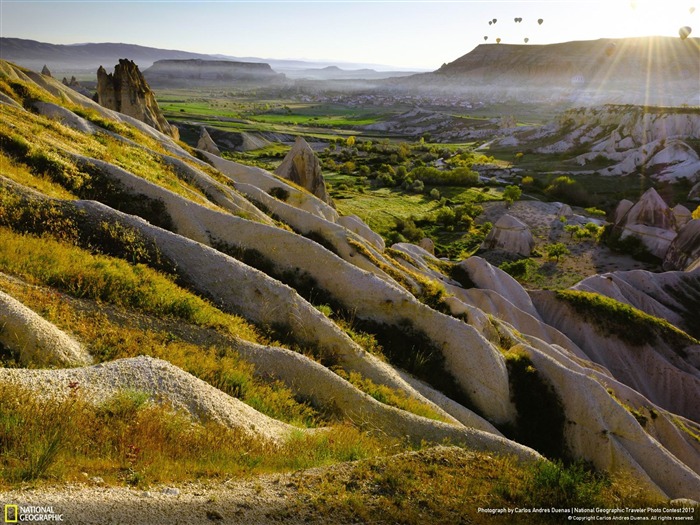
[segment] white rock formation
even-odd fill
[[[658,442],[646,433],[634,416],[611,397],[604,386],[590,376],[589,370],[562,356],[553,357],[532,347],[522,346],[530,356],[535,368],[547,378],[563,403],[566,420],[565,433],[567,444],[574,455],[588,458],[599,469],[608,471],[613,470],[625,472],[660,496],[672,498],[695,493],[700,483],[700,477],[665,448],[657,446]]]
[[[88,352],[78,342],[9,295],[0,290],[0,344],[19,355],[20,363],[25,366],[82,366],[90,363],[92,359]]]
[[[434,255],[435,249],[435,244],[433,240],[432,242],[432,239],[426,237],[426,238],[421,239],[418,244],[418,245],[429,253]]]
[[[588,359],[605,367],[615,378],[634,389],[658,406],[696,421],[700,421],[700,407],[696,402],[700,394],[700,372],[682,356],[695,353],[694,344],[688,339],[680,348],[676,342],[669,342],[660,336],[647,341],[634,343],[624,340],[626,334],[612,332],[580,314],[571,305],[556,297],[552,291],[532,291],[531,295],[540,315],[544,321],[569,337],[584,351]]]
[[[535,243],[531,232],[528,226],[518,219],[508,214],[504,214],[496,223],[485,239],[482,245],[482,249],[491,250],[500,250],[528,257],[531,253]]]
[[[673,215],[675,220],[675,226],[679,233],[681,228],[692,219],[691,211],[686,207],[680,204],[678,204],[672,208]]]
[[[654,188],[650,188],[641,197],[639,201],[635,204],[615,223],[614,228],[619,234],[621,239],[631,236],[638,237],[653,256],[663,259],[671,243],[676,236],[675,221],[673,213]],[[618,206],[616,217],[621,214],[622,209]]]
[[[201,126],[200,135],[196,148],[221,157],[221,152],[216,144],[213,140],[204,126]]]
[[[519,309],[538,319],[539,315],[533,305],[529,295],[517,281],[511,276],[502,270],[492,265],[480,257],[472,256],[460,262],[459,266],[466,271],[473,283],[479,288],[492,290],[502,296]]]
[[[681,228],[678,235],[671,243],[666,253],[663,263],[664,270],[689,270],[699,266],[700,258],[700,218],[691,220]]]
[[[311,148],[301,136],[298,136],[292,148],[275,171],[276,175],[289,180],[303,187],[326,203],[331,204],[332,202],[327,192],[324,180],[321,171],[320,162]]]
[[[268,441],[280,442],[290,434],[294,427],[264,415],[237,399],[232,397],[165,361],[144,356],[122,359],[89,367],[55,370],[0,369],[0,382],[13,384],[32,389],[37,395],[59,399],[68,397],[71,393],[70,383],[77,384],[82,399],[95,404],[100,404],[125,391],[134,391],[147,394],[152,401],[184,411],[198,421],[213,421],[226,427],[239,429],[249,435]]]
[[[349,215],[345,216],[340,216],[336,222],[348,230],[362,237],[378,250],[381,252],[385,249],[385,243],[382,237],[369,228],[360,218],[355,215]]]

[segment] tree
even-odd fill
[[[510,207],[516,200],[520,199],[521,195],[522,195],[522,191],[519,187],[514,185],[510,185],[505,188],[503,193],[503,197],[506,204],[506,207]]]
[[[545,246],[545,250],[547,255],[550,259],[554,257],[558,263],[561,256],[570,254],[570,252],[566,246],[562,243],[556,243]]]
[[[355,163],[351,161],[347,161],[340,167],[340,171],[344,173],[349,175],[353,173],[355,171],[355,167],[356,167]]]
[[[355,136],[349,136],[346,140],[346,145],[347,147],[351,147],[355,145],[356,140]]]
[[[574,236],[579,230],[580,229],[578,225],[570,225],[568,224],[564,226],[564,230],[570,234],[570,238],[573,239]]]
[[[691,217],[694,219],[700,219],[700,205],[692,212]]]

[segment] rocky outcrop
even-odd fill
[[[219,156],[221,156],[221,152],[216,144],[212,139],[207,130],[203,125],[201,128],[200,137],[197,144],[197,149]]]
[[[433,240],[429,238],[425,238],[421,239],[418,244],[418,245],[429,253],[433,255],[434,255],[435,251],[435,244]]]
[[[700,372],[692,362],[699,351],[696,344],[689,336],[680,335],[674,338],[652,324],[633,326],[610,313],[599,312],[597,317],[592,313],[578,308],[552,291],[531,291],[530,295],[542,319],[548,324],[566,335],[584,351],[588,359],[603,366],[613,377],[641,394],[657,406],[696,421],[700,421],[700,409],[696,402],[700,393]],[[647,337],[637,337],[643,328]],[[632,334],[629,330],[638,330]]]
[[[687,197],[689,201],[697,202],[700,202],[700,181],[693,186]]]
[[[347,215],[338,218],[337,223],[352,232],[363,238],[378,250],[383,252],[385,248],[385,243],[382,237],[371,229],[356,215]]]
[[[227,85],[243,83],[248,84],[279,84],[284,82],[286,75],[277,73],[267,63],[239,62],[224,60],[213,60],[191,59],[183,60],[167,59],[154,62],[152,66],[144,70],[144,75],[152,85],[160,86]]]
[[[622,239],[632,236],[641,240],[649,252],[656,257],[663,259],[671,243],[677,234],[675,227],[675,220],[673,212],[659,195],[654,188],[650,188],[642,196],[639,201],[630,208],[614,225],[614,232]],[[618,207],[615,216],[619,216],[624,208]]]
[[[311,193],[330,205],[332,201],[326,190],[325,182],[322,176],[320,162],[311,148],[300,135],[296,140],[292,148],[285,157],[279,167],[275,170],[275,174],[305,188]]]
[[[47,65],[44,65],[42,69],[41,74],[50,77],[52,77],[52,75]]]
[[[588,277],[571,288],[573,289],[597,293],[634,307],[650,315],[666,320],[673,325],[679,327],[700,340],[700,320],[696,313],[700,308],[700,270],[688,271],[667,271],[660,274],[642,270],[631,271],[620,271]]]
[[[664,258],[663,265],[664,270],[690,270],[700,267],[700,219],[693,219],[683,226],[680,230],[677,237],[672,241],[668,249]]]
[[[168,123],[159,108],[154,95],[135,63],[127,59],[120,59],[113,74],[108,74],[101,65],[97,72],[97,92],[94,99],[102,106],[133,117],[174,138],[179,138],[179,133],[176,127]]]
[[[623,218],[627,213],[634,205],[634,202],[627,199],[622,199],[618,204],[613,215],[613,224],[617,224],[621,222]]]
[[[680,230],[680,229],[692,219],[692,215],[690,210],[686,207],[680,204],[678,204],[672,208],[673,216],[674,216],[676,229]]]
[[[482,245],[482,249],[491,250],[502,250],[511,253],[524,256],[530,256],[535,243],[534,238],[528,226],[518,219],[508,214],[504,214],[496,223],[485,239]]]
[[[91,358],[87,351],[74,339],[10,296],[0,290],[0,345],[17,354],[20,362],[23,366],[81,366],[91,362]]]
[[[700,179],[700,157],[691,144],[700,137],[700,115],[691,108],[672,108],[620,105],[606,105],[601,107],[571,109],[562,113],[556,121],[542,127],[516,131],[507,139],[524,147],[531,143],[538,153],[564,155],[569,152],[572,157],[571,161],[585,169],[589,164],[595,164],[594,171],[605,176],[625,176],[644,172],[655,180],[674,183],[684,179],[696,184]],[[608,161],[608,166],[600,167],[602,161]]]
[[[77,80],[73,75],[69,81],[65,76],[62,80],[62,83],[67,86],[81,94],[87,97],[92,97],[92,93],[86,88]]]
[[[55,370],[32,370],[0,369],[0,383],[9,383],[31,389],[36,395],[61,399],[71,396],[71,384],[79,385],[81,398],[92,404],[103,403],[121,392],[128,391],[146,393],[152,401],[187,413],[195,420],[201,422],[211,421],[228,428],[237,429],[249,436],[272,442],[280,442],[293,431],[294,427],[264,415],[237,399],[230,396],[201,380],[165,361],[144,356],[122,359],[89,367]]]

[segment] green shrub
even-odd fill
[[[605,211],[600,209],[596,207],[588,207],[590,208],[585,208],[585,211],[589,214],[595,216],[601,217],[605,217],[607,215]]]
[[[511,390],[511,399],[515,405],[517,412],[515,435],[515,441],[533,448],[549,458],[565,459],[568,455],[564,435],[564,428],[566,420],[561,402],[554,390],[543,378],[534,367],[528,355],[518,347],[506,352],[505,356]]]
[[[503,263],[498,267],[516,279],[527,280],[532,271],[534,271],[537,267],[537,263],[529,258],[525,258],[516,261]]]
[[[584,206],[588,205],[589,200],[589,196],[584,187],[569,176],[561,176],[556,178],[545,188],[544,193],[550,198],[575,205]]]
[[[282,201],[287,201],[289,197],[289,191],[282,187],[274,187],[270,189],[270,195]]]
[[[421,166],[415,168],[409,172],[409,177],[414,180],[420,180],[425,184],[436,186],[459,186],[470,187],[478,184],[478,173],[465,167],[460,167],[449,170],[440,170],[433,167]]]
[[[549,244],[544,247],[546,253],[549,258],[553,258],[557,260],[557,262],[560,260],[561,256],[568,255],[570,254],[570,252],[564,243],[555,243],[553,244]]]
[[[515,201],[519,200],[522,194],[522,190],[517,186],[513,185],[509,185],[504,189],[503,194],[503,198],[505,202],[507,207],[510,207]]]

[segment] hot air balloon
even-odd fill
[[[483,37],[485,42],[486,41],[488,40],[488,36],[485,36]]]
[[[518,18],[516,18],[518,17],[514,18],[514,22],[517,23],[518,22]]]
[[[529,42],[529,38],[525,37],[527,38],[524,38],[524,42],[527,44]]]
[[[493,19],[492,20],[493,24],[497,23],[497,19],[495,18]]]
[[[605,51],[607,56],[613,56],[611,55],[615,52],[616,46],[616,44],[612,42],[606,46],[606,47]]]
[[[497,38],[496,40],[497,44],[500,44],[501,40],[501,38]]]
[[[488,24],[491,25],[494,23],[491,21],[489,21]]]
[[[689,36],[692,31],[692,28],[688,26],[684,26],[679,29],[679,35],[682,40],[684,40]]]
[[[544,20],[541,18],[539,19],[537,20],[539,21],[537,21],[539,25],[543,25],[542,24]]]

